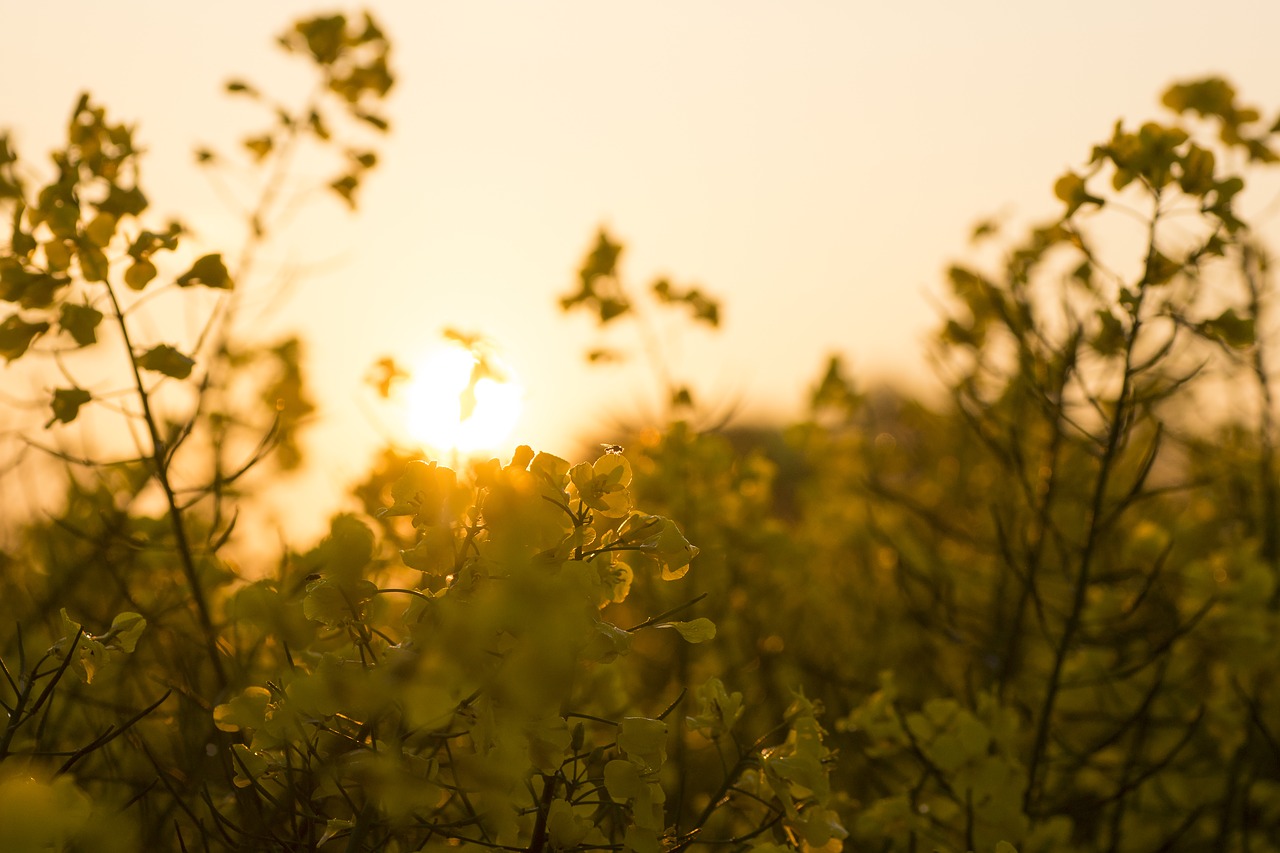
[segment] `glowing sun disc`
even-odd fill
[[[494,355],[484,356],[496,377],[482,376],[472,381],[477,362],[477,357],[462,346],[446,346],[427,353],[411,370],[411,377],[404,390],[406,428],[413,437],[435,449],[468,452],[492,450],[502,445],[514,429],[522,411],[523,389],[511,368]]]

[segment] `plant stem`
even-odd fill
[[[180,508],[169,475],[165,447],[151,403],[151,397],[145,386],[135,356],[125,316],[110,282],[104,284],[113,308],[115,317],[129,361],[136,391],[152,445],[150,457],[155,476],[165,496],[170,524],[174,534],[176,548],[197,614],[208,654],[213,667],[219,689],[225,688],[229,682],[217,646],[217,634],[186,531]]]

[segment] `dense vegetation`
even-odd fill
[[[52,517],[9,527],[1,564],[0,849],[111,850],[681,850],[1280,850],[1280,705],[1275,658],[1280,597],[1280,489],[1276,481],[1270,258],[1242,213],[1245,183],[1276,162],[1275,133],[1218,78],[1172,86],[1165,94],[1166,120],[1116,129],[1053,187],[1062,216],[1018,236],[977,228],[973,264],[954,266],[935,356],[951,398],[933,407],[888,390],[861,391],[836,358],[813,388],[811,417],[780,431],[705,427],[693,392],[667,372],[671,417],[578,464],[528,449],[456,470],[388,451],[353,493],[362,510],[334,517],[322,542],[235,567],[223,554],[264,475],[302,464],[297,425],[311,411],[298,340],[248,346],[235,336],[236,292],[281,213],[292,160],[304,146],[341,164],[329,190],[352,207],[386,122],[378,105],[392,85],[388,40],[369,17],[301,20],[280,42],[315,66],[321,85],[301,107],[287,107],[239,80],[228,91],[262,102],[269,124],[244,142],[262,177],[239,252],[192,254],[183,224],[152,222],[131,129],[82,97],[42,186],[0,136],[0,202],[12,227],[0,258],[0,352],[8,363],[42,360],[55,368],[44,427],[22,445],[66,466],[66,498]],[[706,292],[661,281],[637,290],[620,275],[621,244],[600,233],[562,307],[593,312],[607,332],[666,308],[716,326],[720,307]],[[58,449],[67,423],[128,424],[139,448],[134,456],[91,458]],[[192,303],[209,318],[195,339],[143,337],[152,297]],[[206,169],[227,158],[202,149]],[[88,368],[119,363],[120,377]]]

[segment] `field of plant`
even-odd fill
[[[196,252],[186,224],[152,218],[132,129],[87,95],[72,109],[65,140],[46,169],[1,137],[0,351],[10,372],[37,364],[49,376],[42,428],[6,438],[63,493],[54,513],[4,522],[0,576],[0,851],[602,851],[1197,851],[1280,852],[1280,544],[1272,261],[1239,201],[1280,159],[1280,122],[1245,104],[1221,78],[1177,83],[1162,94],[1159,120],[1117,123],[1072,171],[1046,181],[1061,215],[1028,229],[976,227],[971,261],[953,266],[932,357],[949,396],[929,403],[857,382],[837,357],[813,378],[810,415],[799,424],[751,429],[712,421],[687,387],[669,380],[665,422],[639,427],[582,460],[520,447],[511,458],[457,463],[385,451],[321,541],[226,557],[272,476],[309,464],[297,434],[312,407],[301,340],[248,344],[234,334],[238,287],[281,217],[281,177],[300,146],[333,165],[329,193],[354,209],[390,121],[380,107],[393,82],[389,40],[369,16],[301,19],[280,41],[318,76],[313,99],[286,106],[242,80],[228,94],[261,102],[266,123],[236,152],[201,151],[201,169],[243,159],[263,177],[238,248]],[[622,244],[601,230],[560,305],[595,316],[606,336],[657,311],[716,327],[721,307],[710,294],[660,281],[640,288],[621,275]],[[136,455],[77,457],[57,437],[89,420],[133,431]],[[138,320],[156,299],[206,312],[195,341]]]

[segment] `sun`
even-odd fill
[[[417,440],[441,452],[476,453],[496,450],[508,439],[521,415],[523,400],[523,388],[513,370],[499,357],[488,350],[448,344],[426,353],[411,368],[410,377],[403,390],[405,406],[406,429]]]

